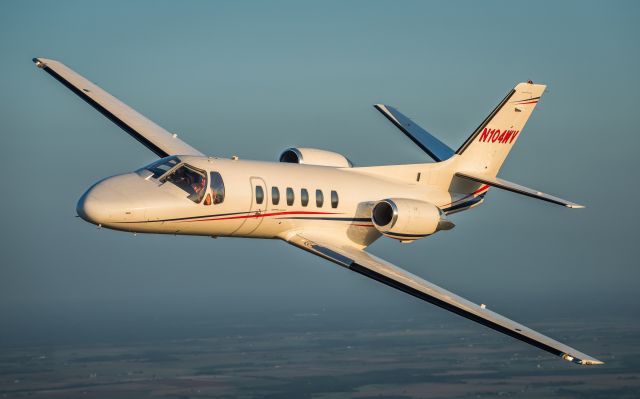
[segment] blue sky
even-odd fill
[[[481,207],[454,217],[456,229],[406,246],[384,238],[370,248],[374,253],[451,290],[525,322],[541,317],[628,316],[640,310],[635,288],[640,275],[637,224],[638,120],[640,9],[637,2],[317,2],[43,2],[13,1],[0,4],[1,89],[0,110],[4,152],[0,164],[5,171],[0,210],[4,227],[0,233],[0,316],[66,316],[70,307],[88,306],[110,315],[123,306],[134,312],[159,307],[178,309],[199,304],[211,312],[305,308],[329,308],[359,314],[356,308],[382,306],[423,315],[437,310],[278,242],[127,234],[97,229],[75,217],[75,203],[86,188],[102,177],[132,170],[155,159],[153,155],[31,63],[35,56],[59,59],[199,149],[214,155],[273,161],[288,146],[311,146],[342,152],[358,165],[423,162],[427,157],[370,106],[378,101],[394,105],[455,149],[512,86],[529,78],[549,87],[502,171],[500,176],[587,205],[586,210],[570,210],[492,189]]]

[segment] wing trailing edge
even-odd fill
[[[457,295],[370,254],[363,250],[329,237],[316,237],[309,233],[305,232],[287,236],[286,240],[291,244],[367,277],[488,327],[551,353],[568,361],[582,365],[599,365],[603,362],[542,334],[490,310],[486,306],[473,303]]]

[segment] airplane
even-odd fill
[[[135,171],[102,179],[89,188],[78,201],[77,214],[86,221],[101,227],[128,232],[273,239],[278,239],[374,280],[580,365],[599,365],[603,362],[490,310],[483,304],[476,304],[364,251],[382,235],[406,244],[455,227],[447,216],[482,204],[490,186],[572,208],[580,208],[584,206],[497,177],[500,169],[547,86],[529,81],[517,84],[481,123],[461,146],[455,151],[393,107],[376,103],[375,108],[434,160],[417,164],[356,167],[343,154],[314,148],[289,148],[282,152],[277,162],[242,160],[235,156],[230,159],[206,155],[142,115],[59,61],[43,58],[33,58],[34,63],[158,156],[158,160]]]

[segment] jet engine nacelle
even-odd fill
[[[338,167],[352,167],[353,165],[346,157],[341,154],[329,151],[312,148],[289,148],[282,152],[279,158],[280,162],[294,163],[312,165]]]
[[[375,227],[384,235],[398,240],[402,242],[411,242],[417,239],[433,234],[438,231],[452,229],[455,225],[448,220],[440,208],[431,203],[412,199],[396,198],[392,198],[379,201],[374,206],[372,210],[372,221]]]

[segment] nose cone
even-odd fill
[[[111,223],[126,222],[136,217],[141,217],[141,209],[135,205],[129,192],[135,187],[135,183],[139,183],[137,174],[133,176],[127,175],[122,175],[109,178],[97,183],[85,192],[79,200],[76,209],[78,216],[88,222],[98,225],[107,225]]]
[[[76,209],[77,215],[87,222],[95,224],[99,224],[103,222],[107,213],[102,210],[103,209],[98,200],[96,200],[94,196],[90,194],[94,187],[86,191],[79,200],[77,204]]]

